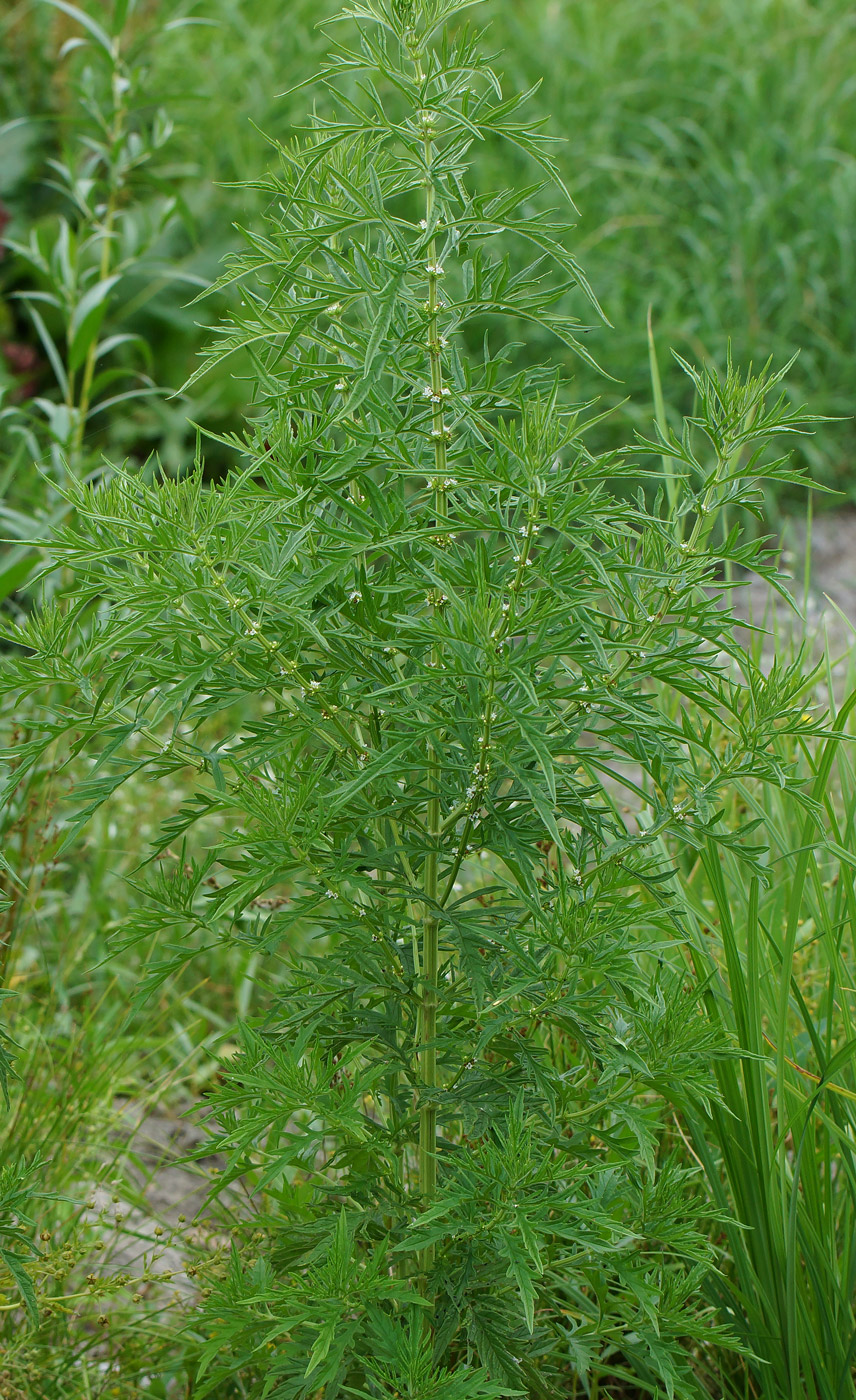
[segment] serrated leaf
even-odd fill
[[[10,1250],[0,1249],[0,1257],[17,1284],[28,1313],[33,1324],[37,1326],[39,1322],[39,1313],[37,1299],[33,1283],[25,1267],[21,1256]]]
[[[507,1276],[515,1281],[523,1309],[525,1323],[530,1334],[534,1332],[534,1311],[536,1294],[532,1266],[509,1234],[503,1232],[500,1238],[500,1247],[502,1253],[508,1261]]]

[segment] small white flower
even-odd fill
[[[339,379],[334,386],[337,392],[345,392],[347,388],[347,384],[345,380]]]
[[[446,336],[441,336],[439,339],[439,343],[442,348],[446,348],[449,342]]]
[[[433,391],[431,385],[426,385],[422,387],[421,392],[422,396],[429,399],[432,397]]]
[[[443,398],[447,398],[451,396],[451,389],[447,386],[441,387],[440,393]]]
[[[309,689],[313,691],[318,691],[321,687],[321,683],[317,680],[314,679],[309,681]]]
[[[326,309],[328,315],[335,315],[341,312],[342,308],[341,302],[335,301],[329,305]]]
[[[519,528],[518,533],[521,536],[526,536],[528,532],[528,527],[524,525]]]
[[[349,601],[354,603],[362,600],[362,594],[360,590],[356,589],[349,592]]]
[[[444,276],[445,272],[443,266],[438,262],[426,264],[426,269],[430,277],[431,276],[437,278]]]
[[[451,477],[447,477],[449,478],[444,479],[443,484],[444,488],[453,488],[458,486],[458,479]]]
[[[424,218],[420,220],[419,227],[423,230],[427,230],[428,226],[428,221]]]

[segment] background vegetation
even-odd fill
[[[850,415],[856,355],[852,322],[856,268],[852,229],[856,226],[856,23],[847,0],[650,0],[497,0],[490,12],[490,45],[502,52],[501,68],[516,88],[541,83],[533,101],[561,140],[556,159],[581,211],[575,246],[614,329],[595,331],[590,346],[616,383],[577,369],[581,396],[597,393],[607,405],[631,396],[628,412],[649,421],[645,315],[651,303],[659,344],[696,358],[721,358],[730,339],[738,363],[800,355],[790,380],[792,394],[815,412]],[[145,337],[157,383],[175,391],[189,375],[218,305],[189,309],[186,278],[211,280],[236,237],[232,224],[252,222],[259,210],[252,190],[228,188],[228,182],[253,180],[271,161],[269,138],[286,138],[303,111],[303,94],[281,95],[312,73],[325,42],[315,25],[338,8],[333,0],[290,0],[286,14],[242,0],[165,4],[152,0],[132,12],[126,44],[152,34],[132,124],[143,131],[163,106],[176,127],[159,160],[158,180],[136,192],[136,223],[159,228],[144,266],[111,301],[110,318]],[[75,93],[74,74],[90,56],[73,51],[58,61],[61,45],[80,30],[68,15],[36,0],[5,0],[0,10],[0,196],[11,220],[5,232],[25,242],[34,228],[51,238],[58,213],[68,208],[48,162],[80,150],[85,120]],[[188,416],[216,429],[235,422],[244,404],[241,382],[223,372],[204,381],[185,400],[157,400],[102,417],[92,425],[92,447],[142,459],[154,448],[173,471],[188,459]],[[29,319],[11,296],[32,274],[8,252],[0,268],[0,336],[7,346],[4,373],[19,385],[48,384],[52,373]],[[814,476],[853,495],[853,428],[844,424],[805,445]],[[689,406],[685,382],[663,355],[666,400],[677,412]],[[476,156],[477,178],[490,186],[495,149],[489,143]],[[193,16],[206,23],[175,27]]]

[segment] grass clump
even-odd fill
[[[779,751],[789,771],[802,776],[812,800],[808,811],[779,791],[738,783],[733,798],[758,820],[768,848],[761,878],[748,879],[732,860],[704,847],[683,869],[678,892],[692,936],[691,956],[706,997],[711,1023],[722,1027],[737,1054],[715,1065],[721,1096],[710,1115],[691,1112],[686,1123],[692,1152],[704,1166],[711,1194],[729,1213],[725,1273],[706,1282],[720,1315],[731,1318],[748,1353],[738,1369],[724,1364],[723,1394],[740,1393],[747,1375],[756,1394],[773,1397],[812,1395],[827,1400],[856,1394],[852,1357],[854,1326],[853,1260],[854,1178],[853,967],[850,935],[853,925],[854,778],[849,744],[842,744],[856,700],[852,690],[837,710],[829,739],[817,746],[782,740]]]

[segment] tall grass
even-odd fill
[[[852,414],[852,341],[846,308],[852,303],[856,261],[848,233],[856,211],[856,94],[852,82],[856,35],[852,6],[841,0],[693,0],[578,0],[574,4],[523,2],[500,7],[497,37],[520,80],[543,78],[540,98],[567,140],[562,164],[583,214],[582,249],[617,333],[608,352],[609,367],[638,406],[648,402],[644,376],[645,314],[650,301],[661,341],[693,357],[722,358],[729,340],[741,361],[800,353],[792,389],[821,412]],[[849,430],[831,433],[806,449],[814,471],[849,492],[853,487]],[[667,400],[688,406],[673,373],[666,387]]]
[[[856,776],[849,744],[856,693],[852,691],[836,713],[830,738],[818,746],[778,742],[781,767],[804,774],[813,799],[808,809],[781,792],[737,783],[733,799],[757,818],[759,838],[769,845],[767,879],[750,878],[734,857],[705,846],[679,881],[681,906],[692,931],[692,960],[712,1022],[726,1033],[734,1054],[717,1062],[716,1075],[723,1100],[709,1112],[688,1115],[686,1147],[704,1169],[711,1195],[731,1217],[724,1236],[726,1259],[722,1275],[707,1284],[721,1314],[733,1322],[747,1351],[739,1368],[726,1364],[720,1378],[724,1395],[757,1395],[767,1400],[849,1400],[856,1392],[856,1158],[856,1040],[852,1031],[856,974],[853,871],[856,864]]]

